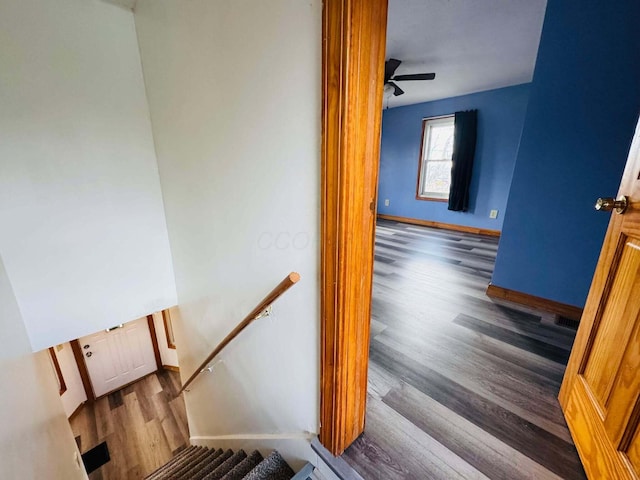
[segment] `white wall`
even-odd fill
[[[78,466],[74,455],[79,454],[69,424],[58,395],[58,386],[52,373],[47,351],[32,354],[29,342],[1,257],[0,259],[0,336],[3,340],[3,346],[0,350],[0,383],[3,387],[0,398],[0,478],[7,479],[87,479],[84,468]]]
[[[157,169],[132,12],[97,0],[9,0],[0,2],[0,210],[0,249],[34,351],[133,319],[175,304],[175,287]]]
[[[81,404],[87,400],[86,394],[74,355],[70,345],[68,342],[55,347],[54,349],[67,389],[60,397],[67,417],[71,416]]]
[[[139,0],[134,10],[157,153],[178,291],[179,315],[174,315],[181,373],[184,380],[210,351],[289,271],[298,271],[303,279],[274,304],[274,315],[251,326],[229,348],[214,373],[198,379],[186,398],[192,436],[250,438],[266,433],[279,438],[304,438],[304,431],[318,431],[319,338],[319,209],[321,106],[321,2],[292,0],[239,0],[231,2],[219,0]]]
[[[154,324],[156,332],[157,341],[162,363],[163,366],[168,366],[179,367],[177,348],[169,348],[163,319],[162,312],[155,312],[153,315]]]

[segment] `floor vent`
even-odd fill
[[[558,316],[556,322],[555,322],[557,325],[573,329],[573,330],[577,330],[577,329],[579,325],[579,320],[576,320],[568,318],[562,316]]]
[[[106,441],[100,444],[86,452],[81,455],[82,460],[84,464],[87,474],[88,474],[96,470],[106,463],[110,461],[110,456]]]

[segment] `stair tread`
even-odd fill
[[[206,456],[210,450],[203,447],[199,452],[191,456],[182,463],[178,468],[174,469],[171,473],[171,478],[176,479],[180,478],[183,474],[195,465],[200,462],[202,458]]]
[[[187,470],[182,472],[181,476],[176,476],[176,480],[191,480],[195,475],[199,471],[203,469],[213,461],[219,455],[216,450],[211,449],[202,457],[198,461],[191,464]]]
[[[195,474],[192,480],[201,480],[205,478],[209,473],[214,472],[216,468],[222,464],[233,455],[233,451],[229,449],[223,452],[218,456],[208,465],[204,468]]]
[[[196,455],[205,447],[192,446],[181,452],[166,464],[160,467],[149,475],[145,477],[145,480],[157,480],[163,478],[164,476],[177,469],[195,455]]]
[[[216,449],[211,459],[207,462],[203,462],[199,465],[197,469],[192,472],[188,480],[193,480],[197,478],[203,470],[205,470],[211,465],[219,465],[225,461],[227,457],[224,456],[225,451],[221,449]]]
[[[238,464],[244,460],[247,456],[245,452],[241,449],[236,452],[223,463],[219,466],[212,472],[207,475],[203,480],[219,480],[223,477],[230,471]]]
[[[243,460],[239,463],[220,480],[241,480],[254,468],[264,459],[262,455],[256,449]]]
[[[234,453],[233,450],[212,449],[199,447],[189,447],[180,452],[166,464],[156,470],[146,477],[146,480],[291,480],[295,474],[291,468],[277,451],[273,451],[266,459],[256,449],[248,455],[241,449]]]
[[[269,456],[258,465],[248,474],[244,478],[244,480],[289,480],[296,474],[277,451],[273,451]]]
[[[176,454],[170,461],[165,464],[161,466],[151,473],[144,478],[147,479],[151,479],[158,476],[159,473],[167,470],[170,468],[187,455],[198,447],[192,446],[188,446]]]

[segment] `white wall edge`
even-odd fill
[[[277,450],[297,473],[308,461],[316,466],[318,459],[311,447],[311,441],[317,435],[310,432],[291,432],[289,433],[277,433],[271,434],[255,433],[208,436],[190,436],[190,445],[203,446],[210,448],[217,448],[238,450],[243,449],[248,453],[257,449],[264,457],[268,456],[272,450]]]
[[[205,436],[191,436],[190,439],[192,443],[198,441],[221,440],[256,439],[254,440],[289,439],[299,439],[312,440],[317,434],[309,432],[296,432],[294,433],[257,434],[233,434],[227,435]]]

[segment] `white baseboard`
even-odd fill
[[[329,479],[322,475],[319,470],[320,469],[316,468],[310,477],[313,480],[329,480]]]
[[[321,480],[340,480],[340,479],[321,458],[317,455],[317,461],[316,468],[314,471],[314,475],[316,479]]]
[[[311,448],[310,442],[317,435],[309,432],[295,432],[291,433],[263,434],[242,434],[207,436],[190,436],[191,445],[204,446],[211,448],[233,449],[234,450],[243,449],[248,453],[254,450],[258,450],[265,457],[269,455],[272,450],[277,450],[295,471],[299,471],[308,461],[315,465],[317,461],[317,456]]]
[[[364,480],[353,468],[352,466],[341,457],[335,457],[315,438],[312,442],[312,448],[316,454],[317,458],[316,462],[312,462],[316,467],[315,471],[327,480]]]

